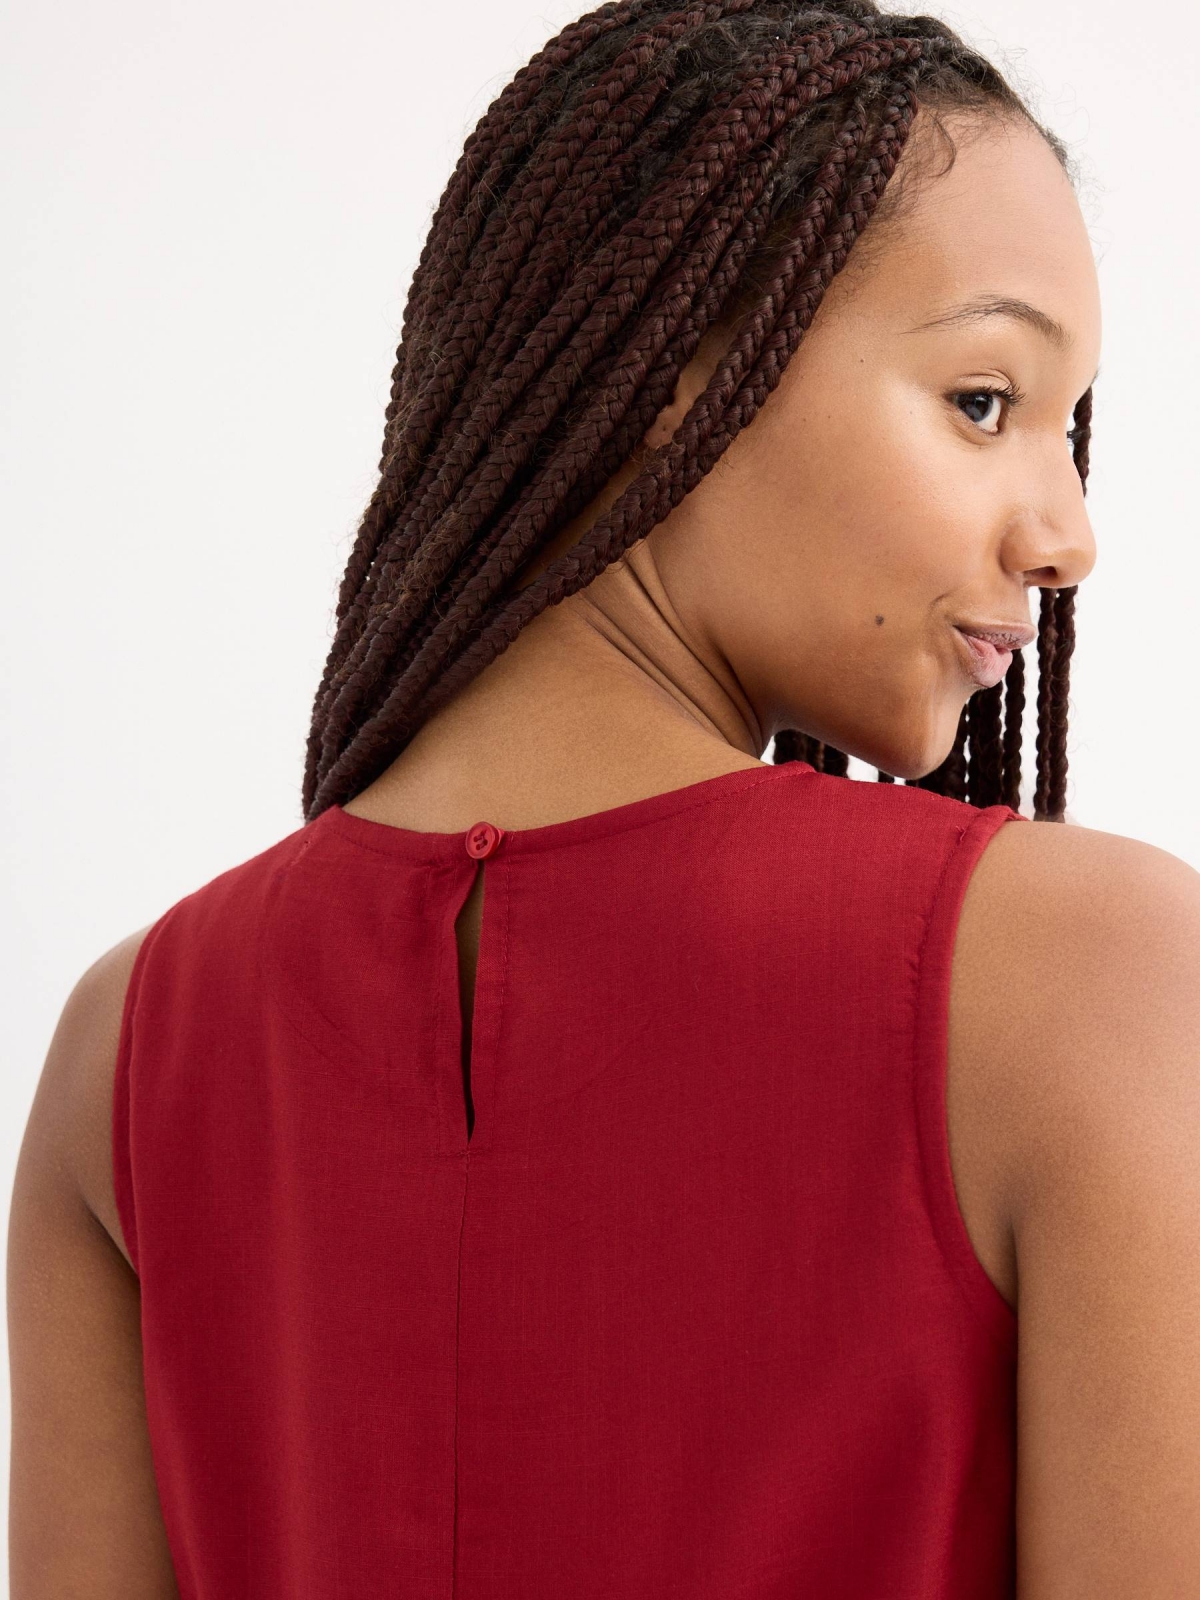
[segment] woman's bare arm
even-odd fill
[[[23,1138],[12,1195],[7,1264],[12,1423],[9,1521],[11,1600],[58,1600],[70,1594],[94,1600],[178,1600],[149,1449],[142,1383],[139,1285],[120,1240],[113,1197],[110,1135],[113,1077],[122,1007],[130,971],[145,929],[110,950],[81,977],[64,1006],[48,1052]]]
[[[951,1015],[952,1050],[972,1063],[974,1105],[990,1119],[1016,1260],[1018,1328],[1018,1594],[1021,1600],[1180,1600],[1200,1593],[1200,875],[1169,853],[1128,839],[1070,826],[1010,824],[989,843],[971,881],[960,920]]]

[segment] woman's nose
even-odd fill
[[[1010,570],[1023,572],[1028,583],[1041,587],[1069,587],[1081,582],[1092,572],[1096,559],[1096,541],[1078,473],[1068,455],[1066,472],[1060,471],[1052,491],[1037,508],[1030,506],[1011,523],[1005,556]]]

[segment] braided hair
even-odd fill
[[[579,590],[644,536],[695,486],[763,406],[868,219],[897,208],[901,180],[887,189],[918,107],[1027,118],[1070,172],[1068,153],[996,70],[936,18],[885,14],[870,0],[610,0],[566,28],[517,73],[475,127],[440,201],[410,287],[386,412],[379,481],[363,515],[339,590],[335,634],[314,703],[303,786],[304,820],[355,795],[390,764],[431,714],[505,649],[531,618]],[[1019,796],[1024,660],[1016,651],[1005,682],[968,700],[951,754],[918,785],[982,806]],[[1061,820],[1066,792],[1066,715],[1074,588],[1043,589],[1038,645],[1036,818]],[[572,547],[521,587],[514,580],[632,456],[712,323],[736,328],[723,360],[669,442],[639,457],[638,476]],[[794,729],[776,733],[774,761],[804,760],[825,773],[847,774],[848,756]],[[1074,411],[1073,458],[1086,486],[1091,390]]]

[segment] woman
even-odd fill
[[[1088,238],[1060,147],[998,76],[939,21],[881,14],[866,0],[604,5],[554,39],[490,107],[447,189],[414,279],[388,413],[380,480],[350,559],[310,737],[301,827],[104,955],[78,982],[55,1036],[33,1107],[14,1194],[9,1280],[14,1387],[13,1595],[1021,1596],[1188,1594],[1200,1569],[1197,875],[1165,851],[1078,828],[1025,826],[1019,814],[1023,652],[1038,639],[1036,822],[1062,820],[1072,601],[1096,554],[1084,501],[1092,385],[1099,364],[1099,295]],[[886,782],[850,781],[848,754]]]

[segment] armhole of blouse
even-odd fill
[[[952,964],[960,912],[970,877],[987,844],[1007,822],[1029,820],[1003,804],[979,809],[963,828],[946,859],[934,895],[918,959],[913,1074],[916,1123],[927,1207],[940,1253],[972,1316],[1006,1346],[1015,1339],[1017,1316],[979,1262],[962,1214],[951,1166],[947,1110],[948,1060],[948,1023]]]
[[[148,929],[139,947],[130,972],[125,991],[114,1071],[111,1124],[111,1150],[114,1199],[124,1241],[134,1272],[140,1276],[131,1145],[132,1110],[132,1061],[137,1001],[148,955],[164,917],[160,919]]]

